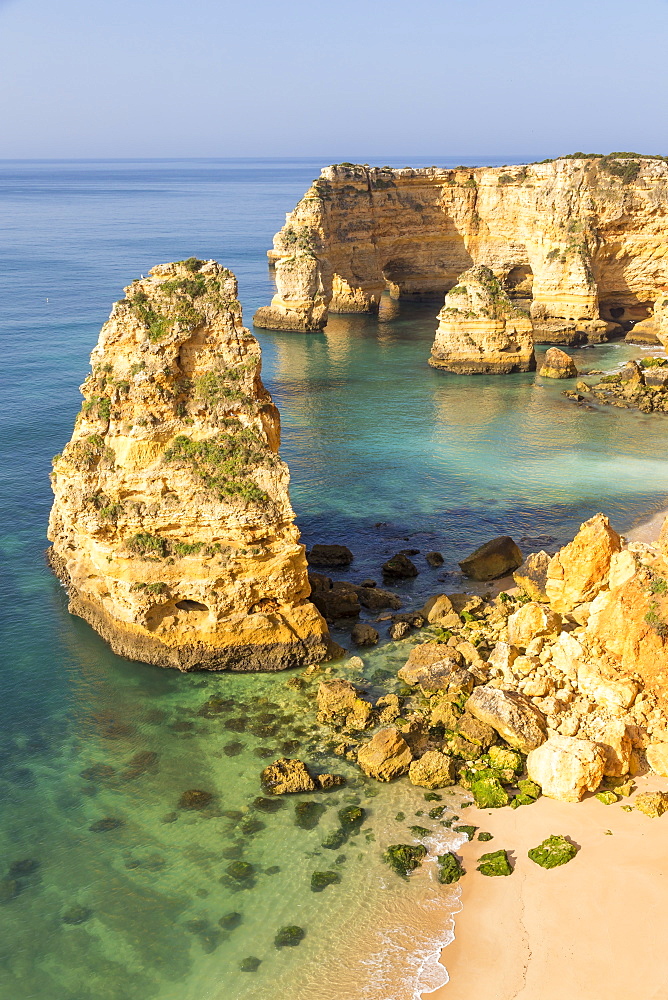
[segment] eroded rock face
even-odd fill
[[[539,637],[551,638],[555,639],[561,630],[561,616],[538,602],[529,602],[521,607],[508,618],[508,637],[510,643],[525,649],[532,639]]]
[[[377,732],[370,741],[362,746],[358,753],[358,762],[363,771],[369,776],[381,781],[388,781],[408,772],[412,757],[411,749],[397,729],[392,726]]]
[[[621,539],[604,514],[597,514],[582,525],[574,539],[554,556],[549,564],[546,585],[546,593],[553,609],[561,613],[569,612],[578,605],[592,600],[607,587],[609,570],[612,556],[621,550]]]
[[[518,587],[534,601],[544,602],[548,600],[545,590],[547,579],[547,573],[551,557],[546,551],[542,550],[536,553],[529,554],[523,563],[513,574],[513,578]]]
[[[661,337],[668,266],[663,252],[666,230],[657,217],[657,205],[668,203],[668,164],[656,159],[566,158],[514,167],[393,169],[341,164],[324,168],[274,239],[270,256],[276,263],[277,292],[270,307],[260,309],[254,322],[277,329],[311,330],[324,328],[328,312],[374,312],[385,288],[393,298],[444,295],[472,265],[487,265],[517,303],[529,306],[536,340],[560,344],[600,342],[623,330],[615,322],[645,320],[648,301],[656,303],[652,326]]]
[[[513,304],[489,267],[477,265],[460,275],[456,286],[449,291],[438,317],[439,322],[429,362],[434,367],[460,374],[493,373],[505,373],[534,370],[536,366],[531,321],[528,313]]]
[[[576,802],[581,800],[587,792],[595,791],[604,776],[605,755],[601,747],[593,741],[554,735],[539,747],[530,752],[527,758],[527,771],[530,779],[537,782],[546,796],[566,802]]]
[[[272,670],[316,662],[328,656],[328,628],[309,599],[306,564],[288,495],[288,469],[278,456],[279,416],[260,379],[260,346],[243,326],[234,275],[216,263],[193,260],[154,267],[147,278],[131,283],[124,299],[116,303],[91,356],[92,370],[81,389],[85,400],[71,439],[55,462],[52,481],[55,498],[49,525],[50,563],[67,588],[72,612],[86,619],[119,654],[163,666],[191,669]]]
[[[510,745],[525,754],[538,747],[545,741],[547,734],[545,720],[541,712],[528,699],[517,693],[505,691],[486,685],[475,688],[465,705],[466,710],[482,722],[493,728]]]

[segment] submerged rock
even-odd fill
[[[261,964],[261,960],[254,956],[249,956],[239,962],[239,968],[241,972],[255,972]]]
[[[49,525],[49,563],[68,591],[70,611],[88,621],[120,656],[183,670],[273,670],[319,662],[328,656],[329,640],[325,622],[308,598],[307,566],[288,495],[288,469],[278,456],[280,430],[278,413],[260,378],[260,347],[243,325],[234,274],[214,262],[193,260],[161,265],[127,287],[126,297],[115,304],[91,357],[92,370],[82,387],[84,402],[71,439],[55,463],[52,479],[55,498]]]
[[[21,884],[16,878],[6,878],[1,880],[0,881],[0,903],[5,903],[9,902],[18,896],[21,891]]]
[[[277,933],[274,939],[275,948],[288,947],[293,947],[299,945],[304,938],[306,933],[304,929],[296,925],[290,925],[280,929]]]
[[[213,794],[207,791],[199,789],[191,789],[184,792],[179,799],[178,808],[185,810],[201,810],[207,807],[213,801]]]
[[[320,892],[330,885],[341,883],[341,875],[337,872],[328,870],[326,871],[317,871],[312,874],[311,879],[311,891],[316,892]]]
[[[105,832],[117,829],[125,825],[125,820],[117,817],[105,817],[97,821],[96,821],[89,826],[89,830],[92,832]]]
[[[62,922],[69,925],[78,925],[83,923],[90,919],[93,915],[93,910],[87,906],[75,905],[67,910],[62,916]]]
[[[398,553],[387,560],[382,566],[382,572],[385,577],[401,579],[406,579],[418,576],[418,571],[414,564],[404,553]]]
[[[523,559],[521,551],[510,536],[498,536],[481,546],[458,564],[465,575],[475,580],[488,581],[501,577],[515,570],[522,565]]]
[[[541,867],[548,869],[560,866],[570,861],[576,856],[578,848],[561,835],[552,835],[544,840],[540,845],[528,851],[528,857]]]
[[[313,801],[300,801],[295,807],[295,825],[305,830],[315,829],[326,810],[326,806],[321,803]]]

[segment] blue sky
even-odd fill
[[[556,3],[480,0],[340,0],[334,3],[295,0],[87,0],[0,0],[0,158],[43,157],[305,156],[375,162],[387,155],[542,157],[582,149],[589,151],[632,150],[668,153],[666,132],[668,13],[667,0],[560,0]]]

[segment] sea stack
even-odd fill
[[[88,621],[118,654],[153,664],[187,670],[274,670],[313,663],[327,657],[329,642],[326,624],[310,600],[305,555],[288,496],[289,470],[277,455],[280,438],[279,414],[260,378],[260,346],[243,326],[235,276],[214,261],[190,260],[158,266],[125,289],[125,298],[116,303],[91,356],[92,371],[81,388],[85,400],[69,442],[54,462],[52,482],[55,499],[49,523],[49,562],[69,593],[69,610]]]
[[[522,372],[534,370],[536,365],[531,322],[528,314],[514,305],[489,267],[478,264],[461,275],[456,286],[448,292],[442,309],[429,363],[434,367],[461,374]]]

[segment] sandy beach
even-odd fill
[[[668,998],[668,815],[654,820],[636,811],[626,812],[617,804],[607,807],[592,796],[579,804],[565,804],[545,798],[516,810],[465,810],[461,819],[493,834],[489,843],[474,840],[459,849],[468,873],[461,883],[463,908],[456,918],[455,941],[442,952],[441,961],[448,971],[451,982],[427,996],[432,1000],[627,1000]],[[552,834],[564,834],[581,847],[577,857],[566,866],[545,871],[527,858],[527,851]],[[485,877],[476,871],[477,860],[484,852],[506,848],[516,868],[510,877]],[[653,776],[638,779],[638,791],[667,789],[668,780]]]

